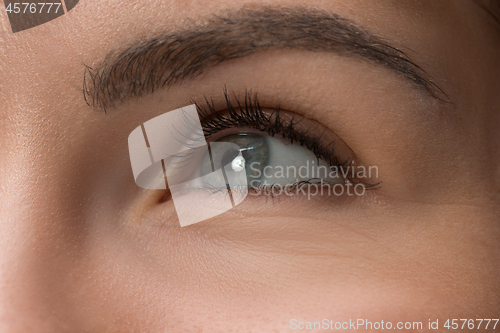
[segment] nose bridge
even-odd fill
[[[7,124],[8,131],[1,134],[3,143],[0,147],[0,278],[0,332],[54,332],[65,326],[59,314],[64,308],[61,304],[62,291],[59,286],[64,285],[65,278],[64,269],[71,270],[71,248],[75,240],[68,224],[69,217],[57,202],[61,192],[57,188],[66,181],[58,178],[58,171],[50,161],[58,154],[57,149],[51,148],[54,139],[42,133],[36,134],[37,125],[22,122],[14,125]]]
[[[37,248],[36,241],[28,241],[26,245],[22,244],[24,238],[18,233],[10,242],[6,242],[3,236],[1,241],[2,249],[7,243],[7,251],[3,251],[0,260],[0,331],[5,333],[16,332],[55,332],[66,326],[63,320],[64,313],[61,312],[62,307],[55,302],[59,295],[54,288],[53,274],[45,274],[50,271],[51,263],[44,260]]]
[[[14,185],[20,185],[18,181],[12,182],[7,181],[7,185],[3,185],[0,196],[2,207],[0,215],[0,269],[0,332],[40,332],[51,331],[47,325],[60,326],[58,317],[54,315],[54,301],[58,292],[55,287],[59,284],[57,272],[60,271],[56,263],[61,261],[61,251],[64,246],[61,228],[55,224],[48,214],[38,207],[46,203],[36,201],[38,197],[27,195],[22,187],[14,189]]]

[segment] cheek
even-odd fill
[[[157,328],[172,327],[186,329],[194,324],[205,328],[208,322],[227,328],[245,322],[246,327],[266,327],[272,321],[276,327],[288,327],[289,320],[314,321],[326,318],[336,321],[362,318],[374,321],[420,321],[427,324],[428,319],[467,318],[478,313],[487,317],[497,295],[498,280],[494,272],[493,258],[481,244],[492,243],[483,233],[490,226],[485,222],[469,227],[478,215],[477,211],[457,210],[407,205],[405,210],[395,207],[389,215],[380,216],[374,211],[364,216],[358,212],[355,218],[347,209],[337,208],[337,218],[332,220],[330,212],[319,212],[312,216],[305,205],[301,210],[297,203],[280,202],[249,214],[252,205],[243,206],[213,220],[183,228],[168,222],[172,212],[166,205],[134,227],[133,223],[118,231],[97,233],[81,268],[84,278],[73,284],[79,287],[74,296],[75,304],[92,304],[87,309],[97,321],[113,317],[122,325]],[[483,213],[480,220],[488,222],[489,218]]]

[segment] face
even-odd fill
[[[12,34],[5,11],[0,11],[0,78],[0,222],[0,327],[3,332],[214,332],[288,332],[321,322],[324,328],[359,319],[375,323],[422,322],[423,330],[438,319],[440,332],[447,319],[499,318],[500,298],[498,267],[500,260],[500,112],[500,26],[481,4],[468,0],[450,2],[285,0],[123,2],[111,0],[105,2],[85,1],[60,18],[40,26]],[[135,183],[126,139],[135,128],[156,116],[195,103],[202,109],[213,108],[212,116],[200,115],[207,142],[224,141],[257,147],[245,155],[247,160],[266,155],[266,164],[287,165],[311,154],[328,165],[370,167],[377,173],[365,181],[344,176],[341,184],[373,184],[361,195],[307,195],[307,190],[291,196],[249,192],[244,201],[222,214],[182,228],[169,190],[145,190]],[[279,104],[282,129],[235,117],[258,110],[271,121]],[[304,120],[292,130],[303,139],[294,141],[283,131],[292,119]],[[154,47],[153,37],[158,39],[156,53],[147,59],[140,46]],[[230,118],[230,125],[215,124],[210,134],[205,124]],[[159,60],[178,45],[168,62]],[[137,56],[140,61],[134,63],[120,52]],[[369,331],[371,327],[359,322],[358,331]],[[264,152],[259,142],[274,147]],[[248,97],[254,109],[243,106]],[[307,143],[321,141],[319,148]],[[117,72],[107,70],[114,64]]]

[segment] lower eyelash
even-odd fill
[[[345,196],[344,193],[340,194],[336,194],[335,190],[332,190],[332,186],[337,185],[346,186],[337,183],[324,182],[316,178],[314,179],[304,180],[292,182],[286,185],[279,185],[275,184],[252,187],[248,187],[248,196],[264,196],[266,200],[271,199],[274,204],[274,199],[278,199],[282,197],[290,199],[293,197],[306,196],[310,196],[314,197],[318,195],[335,195],[338,197]],[[316,190],[311,194],[310,187],[313,186]]]

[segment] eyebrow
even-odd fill
[[[89,106],[98,107],[105,110],[134,97],[141,97],[184,80],[197,77],[208,69],[225,61],[245,57],[264,50],[275,49],[298,49],[316,52],[330,52],[347,57],[363,59],[383,66],[407,79],[437,99],[443,100],[440,96],[447,96],[428,76],[425,71],[411,60],[409,56],[402,51],[388,44],[381,38],[356,25],[351,21],[335,14],[320,10],[290,7],[262,7],[258,8],[244,8],[214,16],[190,27],[169,33],[157,35],[135,43],[122,50],[116,50],[109,53],[101,64],[94,68],[85,65],[83,92],[85,100]]]

